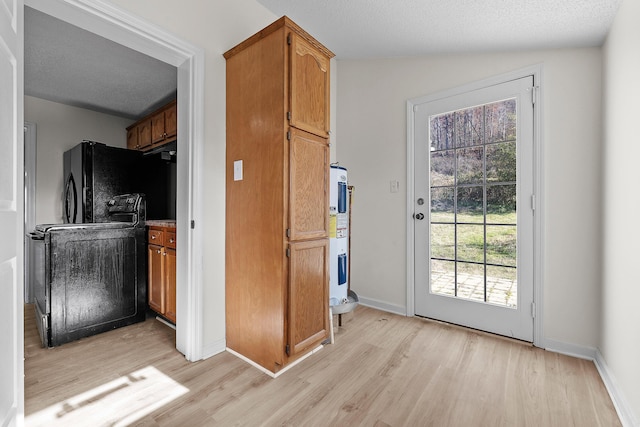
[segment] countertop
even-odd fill
[[[148,226],[154,226],[172,228],[176,228],[176,220],[166,219],[164,220],[146,220],[145,223]]]

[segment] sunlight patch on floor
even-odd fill
[[[25,422],[26,426],[125,426],[149,414],[184,394],[189,390],[155,368],[149,366],[56,404],[26,417]]]

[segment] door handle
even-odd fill
[[[75,181],[73,176],[70,172],[65,188],[65,210],[66,222],[71,223],[75,223],[77,214],[77,195]],[[71,205],[73,205],[73,213],[71,213]]]
[[[419,213],[415,214],[415,212],[413,215],[414,219],[421,220],[425,219],[424,218],[424,214],[423,213]]]

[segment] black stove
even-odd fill
[[[50,347],[145,320],[146,295],[145,200],[142,194],[126,194],[113,197],[107,201],[108,221],[96,223],[41,224],[30,234],[33,258],[31,262],[37,322],[43,345]]]

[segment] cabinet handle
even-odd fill
[[[172,238],[170,238],[170,243],[174,243],[174,239]]]
[[[153,234],[151,237],[152,240],[155,240],[156,238],[155,234],[154,236]]]
[[[161,250],[157,250],[157,253],[160,254],[161,252]]]

